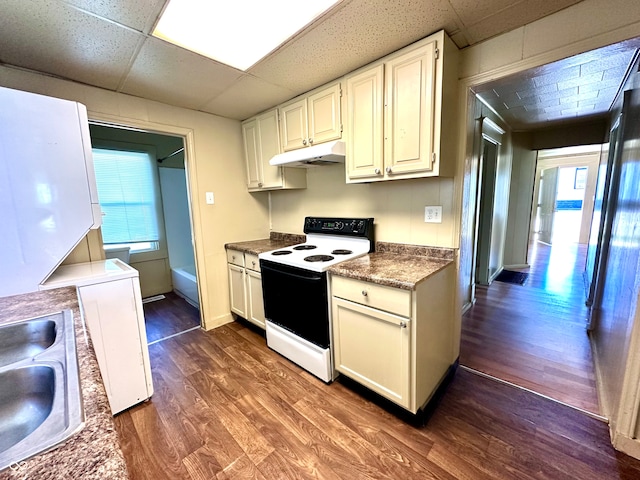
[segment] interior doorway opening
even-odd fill
[[[170,133],[148,131],[100,122],[90,122],[90,129],[93,147],[109,152],[146,152],[153,173],[149,178],[155,197],[155,212],[144,211],[139,214],[146,218],[150,216],[158,217],[155,223],[156,234],[152,240],[153,248],[138,248],[139,241],[135,248],[128,248],[127,263],[138,270],[144,306],[148,341],[153,343],[201,326],[202,322],[191,215],[186,138]],[[121,210],[132,211],[140,195],[137,186],[127,186],[119,180],[122,168],[106,179],[106,186],[114,182],[123,185],[121,196],[109,199],[115,206],[112,216],[118,211],[118,205],[122,205]],[[119,249],[113,249],[105,243],[106,257],[120,254]],[[126,236],[134,220],[125,218],[123,223]],[[108,168],[109,158],[105,159]],[[113,189],[105,188],[106,193]]]
[[[537,241],[550,245],[588,244],[594,207],[594,199],[601,153],[601,144],[538,151],[531,215],[529,245]]]

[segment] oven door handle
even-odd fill
[[[310,272],[310,276],[300,275],[289,271],[283,272],[282,270],[276,269],[262,264],[261,268],[263,275],[265,270],[269,270],[270,271],[278,274],[285,275],[303,280],[322,281],[322,275],[315,272]]]

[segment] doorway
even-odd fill
[[[584,303],[585,296],[582,276],[586,255],[586,248],[593,204],[587,197],[594,193],[600,154],[600,145],[571,150],[556,150],[538,153],[537,168],[531,170],[527,208],[532,212],[530,226],[524,224],[524,230],[530,230],[526,271],[530,276],[524,286],[493,281],[487,284],[475,283],[475,304],[463,315],[460,364],[479,372],[501,379],[598,416],[600,411],[597,398],[590,345],[586,330],[587,309]],[[482,212],[478,212],[478,263],[482,250]],[[490,147],[483,144],[482,160],[492,153]],[[489,203],[478,202],[480,211]],[[478,177],[480,186],[484,181],[484,173]],[[587,232],[583,238],[583,222]]]
[[[108,177],[104,179],[102,191],[106,192],[111,187],[121,191],[117,199],[110,198],[113,212],[108,211],[104,221],[128,215],[140,208],[144,208],[136,218],[124,218],[121,223],[127,227],[120,234],[123,238],[115,238],[103,228],[103,241],[107,258],[127,246],[127,262],[139,272],[139,276],[149,344],[200,327],[199,295],[191,220],[184,140],[181,136],[141,131],[110,125],[91,123],[90,128],[95,160],[97,155],[107,155],[103,160]],[[128,157],[120,159],[121,154],[128,155],[145,165],[144,170],[150,172],[147,180],[129,182],[131,165]],[[126,237],[140,222],[140,218],[152,225],[141,234],[150,237],[128,241]],[[142,200],[142,184],[148,184],[151,193],[145,197],[153,197],[148,206],[139,207]],[[99,198],[101,193],[101,177],[97,174]]]
[[[577,243],[583,245],[588,245],[594,209],[594,202],[602,145],[586,145],[586,146],[572,147],[538,151],[533,196],[529,242],[538,241],[549,245]]]

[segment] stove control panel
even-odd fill
[[[345,235],[358,237],[373,238],[373,218],[337,218],[315,217],[305,217],[304,233],[322,233],[338,235]]]

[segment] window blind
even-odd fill
[[[154,242],[159,240],[155,186],[155,164],[147,152],[139,152],[101,149],[95,148],[93,152],[94,165],[100,206],[104,213],[102,231],[104,244],[113,244],[143,242]]]

